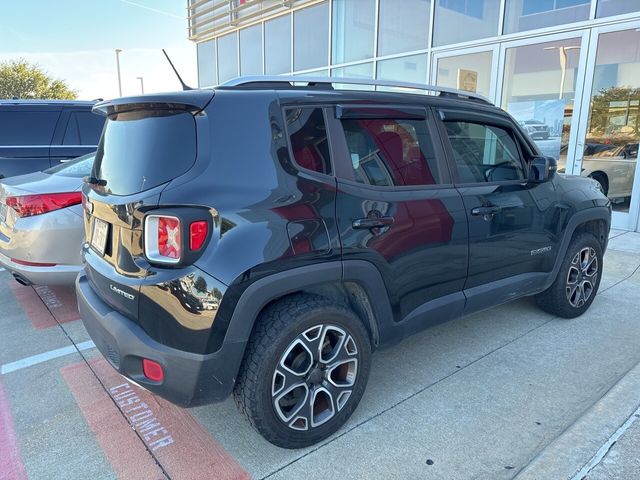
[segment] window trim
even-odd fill
[[[297,170],[314,176],[318,176],[324,179],[333,179],[336,175],[336,169],[334,157],[334,151],[331,136],[329,130],[329,125],[326,105],[308,104],[287,104],[281,106],[281,108],[283,123],[286,136],[286,140],[289,157],[291,162]],[[305,168],[298,163],[295,157],[291,142],[291,134],[289,130],[289,125],[287,124],[286,115],[287,110],[308,108],[315,109],[319,109],[322,111],[327,137],[329,156],[329,161],[331,169],[331,173],[328,174]]]
[[[506,118],[491,114],[487,112],[475,112],[463,111],[452,109],[436,108],[437,114],[435,115],[441,141],[444,147],[446,157],[453,180],[454,186],[459,187],[485,186],[492,185],[523,185],[528,183],[529,162],[526,158],[532,156],[532,152],[524,148],[525,144],[518,129]],[[503,129],[509,133],[513,140],[518,151],[520,161],[524,174],[524,178],[520,180],[511,180],[487,182],[459,182],[460,178],[451,143],[444,123],[449,121],[455,121],[487,125]]]
[[[335,137],[334,150],[335,176],[339,182],[369,190],[385,192],[435,190],[454,187],[453,180],[444,149],[440,137],[432,110],[425,105],[388,104],[380,103],[378,104],[356,105],[360,108],[369,108],[376,109],[393,107],[405,110],[422,110],[424,114],[423,119],[411,118],[400,118],[426,122],[427,131],[430,136],[441,182],[429,185],[393,185],[385,186],[366,184],[356,181],[352,166],[350,164],[350,155],[341,120],[337,115],[336,108],[342,105],[335,105],[330,110],[334,111],[334,116],[328,115],[328,121],[332,124],[331,129]],[[371,118],[393,118],[387,117],[360,117],[348,116],[349,119],[360,118],[364,119]]]

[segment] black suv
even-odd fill
[[[76,283],[81,318],[97,347],[120,373],[162,397],[184,406],[225,399],[232,392],[241,411],[265,438],[277,445],[293,449],[313,444],[335,432],[351,415],[365,391],[372,350],[391,345],[427,327],[531,294],[545,311],[570,319],[588,309],[598,289],[610,225],[611,205],[592,179],[555,175],[555,159],[542,157],[532,141],[506,112],[471,94],[443,89],[429,95],[333,89],[333,85],[354,80],[315,79],[300,87],[301,78],[252,78],[236,80],[214,89],[116,99],[94,107],[108,118],[92,172],[85,186],[86,266]]]
[[[0,100],[0,178],[7,177],[44,170],[70,159],[95,151],[105,120],[103,116],[92,113],[94,101],[48,100]]]

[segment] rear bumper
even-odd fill
[[[229,396],[235,383],[235,379],[247,342],[226,343],[215,353],[204,355],[187,352],[162,345],[151,338],[136,324],[112,309],[98,297],[91,287],[84,273],[81,273],[76,280],[76,290],[80,315],[85,326],[96,346],[113,367],[126,377],[143,386],[150,391],[178,405],[187,406],[221,401]],[[164,373],[164,380],[156,383],[146,378],[142,371],[142,358],[154,360],[162,365]]]
[[[32,284],[39,285],[72,285],[79,273],[82,269],[82,265],[68,265],[44,266],[30,266],[19,264],[14,262],[7,256],[0,252],[0,265],[11,273],[20,277]]]

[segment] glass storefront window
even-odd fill
[[[310,69],[328,65],[328,39],[329,17],[329,7],[328,3],[323,3],[312,7],[302,9],[294,12],[294,67],[295,71]]]
[[[614,210],[629,212],[629,208],[636,168],[640,138],[640,48],[640,31],[635,29],[602,34],[599,37],[589,111],[589,116],[582,162],[582,175],[589,176],[600,182],[603,189],[612,202]]]
[[[440,86],[460,89],[477,93],[489,98],[490,92],[493,53],[489,51],[448,57],[442,57],[438,59],[437,64],[436,84]]]
[[[262,25],[259,24],[254,26],[240,30],[240,71],[241,75],[257,75],[262,74]]]
[[[332,69],[331,73],[332,77],[372,79],[373,77],[373,62]],[[340,84],[339,88],[345,89],[364,90],[373,90],[373,86],[367,85],[360,85]]]
[[[498,22],[500,14],[500,0],[437,0],[435,12],[434,27],[434,36],[433,40],[434,46],[441,46],[489,37],[498,36]]]
[[[286,73],[291,71],[291,19],[290,15],[285,15],[266,22],[264,23],[265,32],[265,44],[264,48],[265,60],[265,74],[270,75]]]
[[[217,62],[215,48],[215,40],[211,40],[197,44],[198,79],[198,83],[199,87],[203,87],[212,86],[217,84]]]
[[[332,62],[336,64],[356,61],[371,58],[373,54],[375,18],[375,0],[360,0],[356,2],[349,0],[334,0],[332,7],[333,16],[332,27]]]
[[[218,38],[218,69],[219,82],[221,83],[238,76],[238,54],[237,35],[235,32]]]
[[[561,25],[579,21],[588,20],[590,11],[591,0],[507,0],[506,5],[504,28],[504,34],[524,31],[557,25]]]
[[[565,170],[569,136],[575,100],[575,90],[580,52],[581,38],[575,38],[510,48],[506,50],[502,108],[506,109],[520,124],[535,142],[543,154],[558,159],[560,172]]]
[[[425,84],[427,75],[427,54],[419,54],[410,56],[391,59],[377,62],[377,78],[385,80],[393,80],[418,83]],[[388,88],[383,89],[388,90]]]
[[[598,18],[640,11],[640,2],[637,0],[597,0],[596,16]]]
[[[381,56],[424,49],[428,48],[430,7],[431,0],[402,0],[401,4],[396,0],[380,0],[378,44],[378,55]]]

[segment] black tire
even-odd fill
[[[608,178],[605,173],[600,172],[596,172],[592,174],[591,173],[590,177],[597,181],[600,185],[605,196],[608,194],[609,186]]]
[[[579,233],[571,241],[555,281],[548,289],[536,296],[536,302],[541,309],[554,315],[565,318],[574,318],[584,313],[592,303],[597,293],[601,279],[603,262],[602,247],[596,237],[588,233]],[[585,252],[589,252],[589,259],[586,266],[582,264]]]
[[[239,409],[259,433],[270,442],[284,448],[302,448],[316,443],[330,436],[344,424],[356,408],[365,390],[370,368],[371,346],[368,333],[361,321],[352,310],[323,297],[307,294],[294,294],[270,305],[260,315],[250,339],[234,390],[234,399]],[[307,352],[317,352],[318,358],[316,362]],[[307,366],[307,362],[311,362],[306,374],[298,376]],[[321,362],[323,355],[328,355],[326,363]],[[300,385],[284,395],[294,385]],[[323,349],[319,347],[321,342],[327,346]]]

